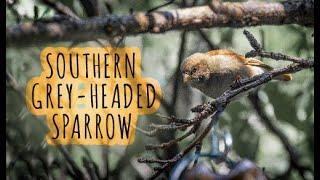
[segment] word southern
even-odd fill
[[[135,53],[129,54],[131,55],[126,54],[121,56],[117,53],[112,54],[110,53],[85,53],[81,54],[77,53],[76,54],[70,53],[67,55],[63,53],[53,54],[49,52],[46,56],[46,61],[48,66],[50,70],[46,78],[48,79],[53,77],[57,77],[61,79],[70,74],[74,78],[84,77],[87,78],[134,78],[136,73],[135,70]],[[78,64],[83,63],[83,66]]]

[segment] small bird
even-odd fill
[[[238,80],[242,78],[249,78],[263,73],[272,70],[273,68],[265,64],[261,61],[254,58],[247,58],[234,52],[230,50],[222,50],[213,50],[206,53],[196,53],[190,56],[185,59],[181,66],[181,70],[183,75],[183,81],[188,84],[204,93],[206,95],[214,99],[218,97],[227,90],[231,88],[229,87]],[[196,135],[203,132],[204,128],[206,128],[210,121],[210,117],[201,122],[200,126],[196,129]],[[288,81],[292,80],[291,74],[284,74],[279,76],[275,77],[275,79],[283,81]],[[248,92],[245,92],[234,97],[233,100],[239,99],[241,97],[248,94]]]
[[[224,92],[229,89],[232,84],[238,80],[244,78],[249,78],[263,73],[272,70],[273,68],[265,64],[261,61],[254,58],[247,58],[234,52],[230,50],[213,50],[206,53],[196,53],[186,58],[181,66],[181,70],[183,75],[183,81],[188,84],[204,93],[206,95],[214,99],[221,95]],[[279,76],[275,77],[275,79],[283,81],[288,81],[292,80],[291,74],[284,74]]]

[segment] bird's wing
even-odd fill
[[[246,61],[243,63],[246,65],[248,65],[260,67],[265,69],[269,71],[274,69],[270,66],[266,64],[259,60],[252,58],[246,58]]]
[[[234,52],[230,50],[222,49],[218,49],[220,50],[213,50],[206,53],[207,54],[211,56],[219,55],[223,55],[236,56],[235,60],[236,59],[240,62],[246,65],[257,66],[265,69],[270,71],[270,70],[274,69],[270,66],[265,64],[261,61],[257,59],[253,58],[245,58],[245,57]]]
[[[211,56],[220,55],[238,55],[238,54],[230,50],[224,49],[221,49],[217,50],[212,50],[206,53],[207,54]]]
[[[207,54],[211,56],[221,55],[225,55],[235,57],[233,58],[237,60],[241,63],[245,64],[247,61],[247,59],[243,56],[238,54],[233,51],[225,49],[221,49],[217,50],[213,50],[206,53]]]
[[[270,66],[257,59],[253,58],[246,58],[242,55],[240,55],[230,50],[222,49],[218,50],[213,50],[206,53],[207,54],[211,56],[221,55],[225,55],[234,56],[238,61],[239,62],[244,64],[245,65],[253,66],[262,68],[268,71],[270,71],[274,69]],[[274,78],[276,79],[285,81],[289,81],[292,80],[292,75],[290,74],[284,74]]]

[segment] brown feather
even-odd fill
[[[271,71],[269,70],[273,70],[274,69],[270,66],[257,59],[251,58],[247,58],[245,63],[246,65],[257,66],[265,69],[266,70]]]
[[[260,67],[266,70],[266,71],[270,71],[274,69],[270,66],[257,59],[253,58],[246,58],[243,56],[238,54],[233,51],[225,49],[220,49],[218,50],[213,50],[206,53],[207,54],[211,56],[220,55],[225,55],[234,56],[234,60],[235,59],[244,64],[244,65]],[[285,74],[274,78],[277,80],[288,81],[289,81],[293,79],[291,74]],[[251,75],[252,73],[252,76],[257,75],[252,69]]]
[[[236,53],[233,51],[225,49],[220,49],[218,50],[213,50],[206,53],[207,54],[211,56],[220,55],[225,55],[234,56],[239,62],[244,63],[247,61],[245,57]]]

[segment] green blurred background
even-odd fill
[[[47,131],[45,119],[32,116],[26,108],[24,99],[21,95],[28,80],[32,77],[40,74],[39,54],[45,46],[70,46],[73,42],[60,42],[37,46],[18,48],[11,47],[6,49],[6,69],[16,81],[21,91],[19,92],[7,83],[6,93],[6,136],[7,140],[6,151],[6,165],[7,179],[31,179],[35,177],[47,179],[67,179],[72,178],[66,173],[68,164],[57,147],[47,145],[44,137]],[[292,145],[300,154],[300,163],[313,168],[314,150],[314,77],[313,70],[304,70],[293,75],[294,80],[286,83],[273,81],[259,88],[258,94],[262,102],[265,112],[272,121],[286,136]],[[176,115],[180,117],[193,117],[189,109],[210,99],[205,97],[198,91],[184,85],[180,79],[177,87],[173,86],[179,58],[179,52],[182,35],[182,31],[171,31],[159,34],[143,34],[125,37],[120,46],[135,46],[141,48],[143,75],[157,79],[161,85],[165,101],[170,102],[177,91],[176,101],[168,106],[159,108],[159,114],[166,115]],[[229,105],[220,119],[220,129],[229,129],[233,138],[232,158],[248,158],[264,169],[270,178],[274,178],[286,171],[290,163],[288,154],[278,137],[266,128],[255,112],[247,98],[243,97],[240,101],[234,102]],[[134,144],[129,146],[85,146],[73,145],[65,146],[77,165],[85,171],[84,161],[93,162],[102,177],[112,179],[139,179],[145,177],[150,171],[146,165],[136,164],[136,157],[144,155],[155,155],[155,152],[147,152],[144,148],[145,144],[169,140],[182,132],[169,132],[158,137],[148,137],[136,130],[136,138]],[[265,50],[284,53],[289,55],[301,57],[314,57],[314,47],[313,28],[307,28],[295,25],[284,25],[282,26],[260,26],[247,28],[263,45]],[[212,28],[202,30],[216,47],[230,49],[240,54],[244,54],[252,49],[243,34],[243,28]],[[129,13],[130,7],[134,11],[144,11],[166,2],[161,0],[149,1],[145,0],[135,1],[113,0],[107,1],[100,0],[102,5],[107,2],[112,6],[113,14],[122,15]],[[30,0],[19,0],[13,6],[16,11],[28,17],[34,17],[34,7],[38,7],[39,17],[48,18],[53,16],[56,12],[38,1]],[[209,50],[208,45],[197,30],[186,31],[186,40],[182,56],[186,57],[196,52],[205,52]],[[145,129],[150,122],[158,123],[163,121],[155,115],[139,116],[139,127]],[[86,16],[78,0],[63,0],[62,2],[71,8],[81,17]],[[159,151],[156,155],[163,158],[168,157],[187,145],[193,139],[187,139],[169,152]],[[7,5],[6,11],[7,27],[17,23],[16,17]],[[289,63],[285,62],[263,59],[265,63],[275,67],[283,67]],[[80,47],[97,47],[102,45],[94,41],[76,44]],[[294,168],[286,178],[290,179],[302,179]],[[210,148],[210,140],[205,138],[203,152],[208,152]],[[178,8],[178,4],[172,4],[161,10]],[[107,40],[99,39],[105,46],[111,45]],[[108,14],[107,8],[101,6],[102,12]],[[27,22],[29,18],[22,18],[20,22]],[[313,179],[311,172],[306,179]],[[199,5],[206,2],[198,1]]]

